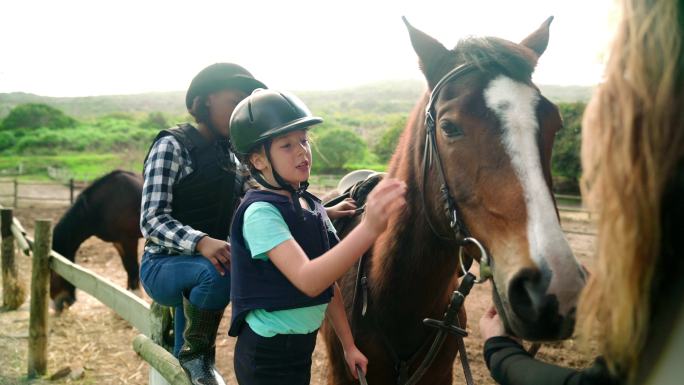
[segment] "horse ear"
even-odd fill
[[[538,29],[524,39],[520,44],[529,48],[533,50],[537,55],[539,57],[544,53],[548,45],[549,39],[549,33],[550,25],[554,18],[553,16],[550,16]]]
[[[408,30],[413,48],[420,60],[420,68],[426,77],[428,82],[432,84],[431,77],[444,56],[445,54],[449,52],[442,44],[432,37],[412,26],[405,17],[401,17]]]

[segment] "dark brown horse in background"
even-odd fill
[[[96,236],[104,241],[113,243],[120,256],[128,277],[127,288],[133,290],[139,287],[138,239],[142,237],[139,225],[143,181],[141,176],[127,171],[116,170],[96,180],[84,190],[55,226],[52,249],[73,262],[77,249],[89,237]],[[74,303],[76,299],[74,286],[56,273],[51,272],[50,295],[55,308],[58,312]]]
[[[425,112],[431,91],[443,77],[458,66],[468,63],[475,68],[452,79],[441,90],[434,101],[435,146],[443,167],[444,180],[455,202],[462,221],[470,234],[484,245],[492,265],[494,302],[509,332],[528,340],[556,340],[569,337],[574,327],[574,315],[579,293],[584,285],[585,277],[562,232],[551,188],[550,159],[555,133],[563,125],[557,107],[541,95],[530,79],[538,59],[548,46],[550,19],[519,44],[496,38],[470,38],[462,41],[451,51],[433,38],[407,24],[411,40],[428,84],[428,93],[419,101],[410,118],[389,166],[389,175],[407,181],[407,209],[389,222],[388,228],[377,240],[367,260],[368,288],[368,309],[364,317],[351,309],[356,278],[356,268],[349,272],[339,281],[358,347],[369,359],[367,378],[371,385],[396,384],[402,361],[409,377],[419,365],[435,332],[422,324],[425,317],[441,319],[460,275],[458,257],[459,243],[445,238],[452,232],[444,207],[438,170],[433,162],[423,177],[426,134]],[[418,384],[451,384],[453,363],[457,353],[456,337],[448,336],[438,356]],[[341,346],[327,323],[323,330],[331,364],[329,384],[354,384],[346,367]],[[465,248],[466,254],[479,258],[478,250]],[[461,312],[461,325],[465,328],[465,313]]]

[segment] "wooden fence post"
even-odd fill
[[[70,198],[70,204],[72,204],[73,206],[74,200],[74,179],[72,178],[69,179]]]
[[[26,296],[25,286],[18,280],[17,268],[15,262],[15,257],[14,236],[12,232],[13,214],[12,209],[1,209],[1,234],[2,238],[1,257],[3,292],[3,306],[9,310],[16,310],[24,303]]]
[[[150,336],[152,341],[166,350],[172,353],[173,349],[173,336],[170,334],[173,329],[173,321],[171,318],[171,312],[173,308],[165,307],[153,301],[150,308]],[[149,379],[149,385],[164,385],[168,383],[158,371],[151,367],[150,366]]]
[[[172,314],[173,308],[164,306],[152,301],[150,308],[150,321],[151,325],[150,329],[151,331],[150,336],[153,341],[168,351],[172,353],[174,345],[174,337],[172,336],[173,326]]]
[[[13,183],[13,206],[14,208],[18,208],[18,182],[17,178],[14,178]]]
[[[51,220],[37,220],[35,226],[35,240],[33,252],[33,259],[31,289],[31,299],[28,350],[28,378],[34,378],[46,374],[47,366],[48,304],[49,266],[49,257],[52,243],[51,226]]]

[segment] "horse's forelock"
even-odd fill
[[[537,63],[537,57],[531,49],[509,41],[507,40],[494,37],[469,37],[461,40],[452,51],[458,64],[465,63],[471,63],[476,66],[484,68],[488,63],[496,63],[500,68],[505,69],[506,74],[516,80],[523,81],[529,81]]]

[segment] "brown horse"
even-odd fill
[[[77,249],[89,236],[96,236],[104,241],[113,243],[119,254],[128,276],[127,289],[139,289],[138,239],[142,237],[139,225],[143,181],[141,176],[127,171],[116,170],[96,180],[84,190],[55,226],[53,236],[53,250],[74,262]],[[55,308],[58,312],[74,303],[76,299],[74,286],[56,273],[51,272],[50,295]]]
[[[367,260],[368,290],[367,312],[364,317],[351,309],[357,269],[349,272],[339,281],[354,331],[356,343],[369,359],[367,378],[370,385],[396,384],[404,362],[404,380],[418,367],[435,332],[421,322],[426,317],[441,319],[460,275],[458,259],[459,242],[447,238],[453,231],[445,214],[440,172],[434,158],[437,154],[445,184],[468,233],[483,244],[491,260],[494,301],[509,332],[528,340],[556,340],[569,337],[574,327],[574,315],[579,293],[585,282],[584,272],[576,260],[562,231],[551,189],[550,159],[555,132],[563,126],[557,107],[541,95],[530,79],[538,59],[547,48],[550,19],[519,44],[492,37],[465,39],[451,51],[431,37],[406,23],[428,85],[428,92],[415,107],[390,163],[388,175],[407,181],[407,209],[389,222],[388,228],[377,240]],[[457,353],[456,338],[449,336],[420,384],[451,384],[453,363]],[[346,368],[341,347],[330,327],[326,325],[323,330],[331,366],[329,382],[333,384],[353,384],[354,380]],[[464,64],[470,68],[449,80],[434,97],[434,153],[427,157],[425,112],[432,91],[442,78]],[[465,253],[478,258],[478,250],[467,247]],[[461,325],[465,326],[465,313],[460,312]],[[425,162],[431,165],[423,176]]]

